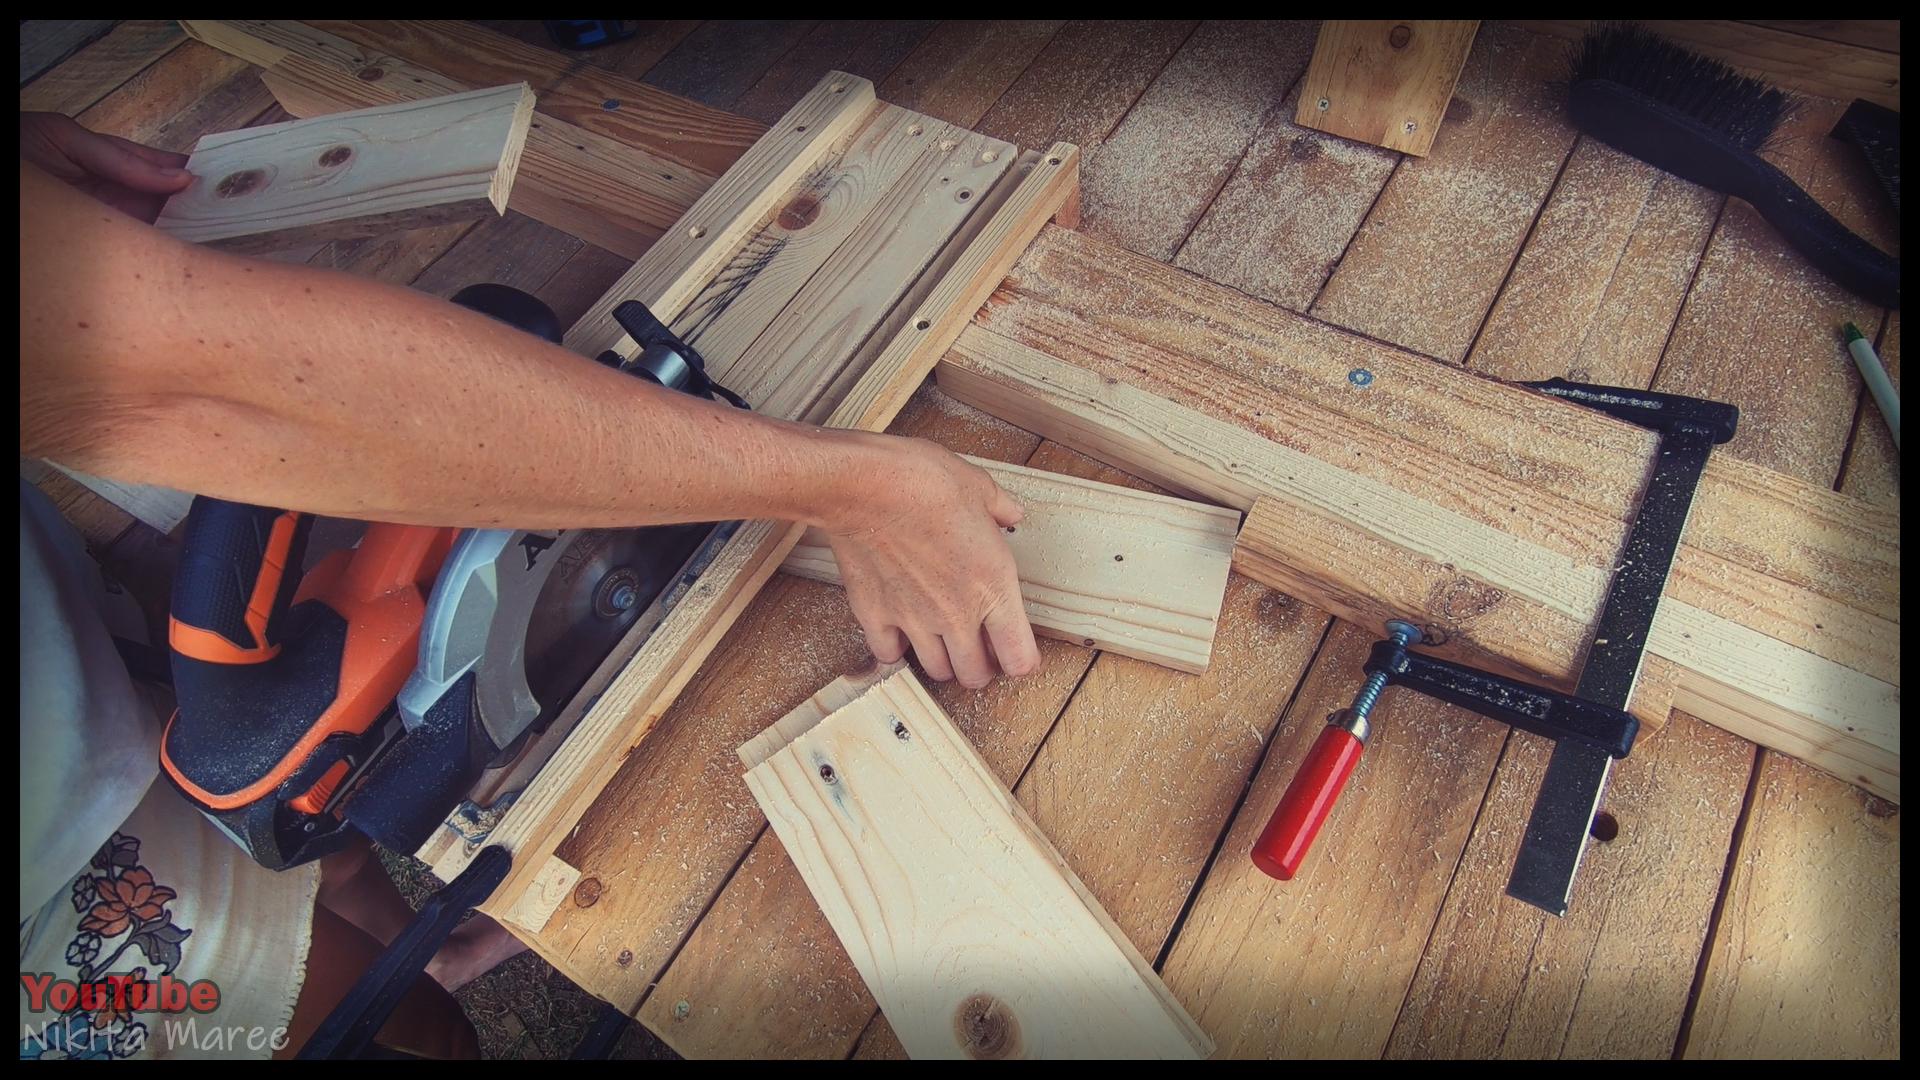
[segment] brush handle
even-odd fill
[[[1898,308],[1900,296],[1899,262],[1851,232],[1786,174],[1753,152],[1739,147],[1718,130],[1618,83],[1597,78],[1577,81],[1569,89],[1569,114],[1580,129],[1623,151],[1682,178],[1746,200],[1804,257],[1842,286],[1883,307]]]

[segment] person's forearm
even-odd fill
[[[242,501],[356,518],[446,525],[551,528],[765,517],[824,523],[884,466],[883,440],[784,423],[667,391],[423,294],[332,272],[227,256],[180,244],[130,220],[75,201],[71,192],[36,192],[54,212],[22,217],[23,363],[43,369],[22,377],[22,450],[78,469]]]

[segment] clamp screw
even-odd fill
[[[637,591],[630,585],[623,584],[616,589],[609,598],[609,602],[615,610],[624,612],[633,608],[637,602]]]
[[[1384,672],[1371,674],[1356,696],[1350,708],[1334,714],[1331,720],[1354,731],[1356,735],[1364,739],[1369,715],[1388,683],[1388,674]],[[1419,643],[1423,636],[1416,626],[1400,620],[1391,620],[1385,625],[1390,638],[1400,649]]]

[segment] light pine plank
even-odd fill
[[[1212,1047],[982,759],[908,672],[881,683],[748,773],[746,780],[908,1051],[919,1057],[1204,1057]],[[1016,941],[1004,935],[1008,924],[1027,928]]]
[[[523,84],[384,107],[255,127],[202,137],[186,165],[196,184],[168,200],[155,225],[179,238],[248,254],[339,239],[376,236],[386,231],[430,226],[505,211],[533,110],[533,91]]]
[[[1483,28],[1469,57],[1448,116],[1428,157],[1406,160],[1394,174],[1311,310],[1319,318],[1455,364],[1462,361],[1573,143],[1574,131],[1564,118],[1554,80],[1563,78],[1565,43],[1497,24]]]
[[[1162,968],[1169,987],[1217,1042],[1221,1057],[1372,1057],[1381,1054],[1412,977],[1506,734],[1506,727],[1428,698],[1388,691],[1377,714],[1367,750],[1300,874],[1285,883],[1260,872],[1247,855],[1330,713],[1350,703],[1375,632],[1338,621],[1283,720]]]
[[[1428,153],[1450,101],[1479,24],[1477,20],[1329,20],[1322,23],[1316,48],[1304,77],[1294,122],[1302,126],[1422,157]]]
[[[817,423],[833,410],[864,371],[875,350],[864,347],[951,239],[1014,164],[1013,146],[954,129],[934,130],[932,122],[922,116],[907,129],[925,127],[923,150],[891,189],[883,193],[866,216],[737,361],[723,368],[723,380],[764,387],[756,408]]]
[[[1171,260],[1266,119],[1304,68],[1313,43],[1311,22],[1253,23],[1222,21],[1200,25],[1087,162],[1082,208],[1084,226],[1088,232],[1155,259]]]
[[[23,20],[19,25],[20,45],[19,81],[22,86],[108,33],[116,23],[112,20]]]
[[[678,317],[741,248],[748,235],[790,196],[794,187],[858,131],[877,107],[870,82],[832,72],[691,206],[679,222],[567,333],[566,346],[588,356],[612,347],[627,356],[637,347],[612,319],[612,310],[627,299],[640,299],[664,322]]]
[[[975,459],[1026,510],[1026,519],[1007,536],[1020,572],[1027,612],[1038,632],[1195,674],[1207,670],[1240,514],[1234,511],[1022,467]],[[839,568],[824,536],[811,530],[787,557],[782,570],[811,579],[840,585]]]

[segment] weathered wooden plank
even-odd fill
[[[1302,92],[1298,84],[1278,109],[1273,111],[1234,172],[1173,259],[1175,265],[1292,310],[1305,312],[1319,293],[1401,158],[1394,152],[1312,131],[1292,121],[1292,104]]]
[[[631,145],[541,112],[531,123],[519,178],[516,208],[598,245],[638,258],[712,182],[712,175],[676,164],[643,143]],[[264,67],[262,78],[288,112],[304,117],[397,103],[471,89],[442,75],[301,24],[255,24],[192,22],[185,24],[200,38]]]
[[[1266,23],[1208,22],[1194,32],[1087,163],[1082,208],[1085,229],[1154,259],[1170,260],[1201,217],[1266,118],[1304,68],[1312,45],[1311,22]]]
[[[981,131],[1025,147],[1060,141],[1074,143],[1089,160],[1199,24],[1189,20],[1120,21],[1116,20],[1077,20],[1066,23],[974,126]]]
[[[1830,98],[1864,98],[1892,108],[1899,109],[1900,72],[1897,44],[1891,53],[1748,23],[1720,20],[1660,20],[1653,24],[1655,31],[1689,49],[1724,62],[1780,86]],[[1571,41],[1583,37],[1590,25],[1588,20],[1521,21],[1529,30]]]
[[[1554,81],[1564,76],[1565,43],[1494,24],[1480,32],[1455,93],[1451,112],[1428,157],[1402,162],[1311,309],[1320,318],[1445,361],[1462,361],[1575,139],[1562,111]]]
[[[186,167],[199,179],[193,186],[169,199],[155,226],[184,240],[249,253],[441,224],[505,211],[534,107],[532,90],[521,84],[311,119],[291,121],[205,136],[198,141]]]
[[[115,20],[23,20],[19,25],[20,45],[19,81],[22,86],[108,33],[115,25]]]
[[[1466,361],[1469,368],[1512,380],[1532,380],[1559,377],[1600,384],[1643,387],[1650,384],[1725,198],[1676,178],[1595,140],[1582,138],[1569,159]]]
[[[976,751],[907,671],[882,682],[746,774],[746,780],[908,1051],[922,1057],[1205,1057],[1213,1047]],[[1007,924],[1028,928],[1015,939],[1003,933]]]
[[[1841,42],[1865,48],[1898,54],[1900,50],[1899,20],[1743,20],[1752,24],[1829,41]]]
[[[583,245],[580,240],[513,211],[501,217],[484,221],[466,232],[411,283],[415,289],[446,298],[471,285],[487,282],[502,284],[537,293]]]
[[[1060,28],[1060,20],[999,21],[957,20],[940,23],[879,85],[881,98],[964,128],[973,129],[979,119],[1019,76]]]
[[[525,81],[535,88],[543,114],[587,131],[648,152],[708,177],[718,177],[765,132],[762,123],[713,108],[593,65],[591,52],[572,60],[547,47],[533,47],[469,22],[392,20],[375,22],[321,21],[305,25],[362,46],[370,62],[390,53],[454,79],[467,88]]]
[[[1021,504],[1027,516],[1007,537],[1020,570],[1025,606],[1037,632],[1193,673],[1207,670],[1240,515],[1234,511],[1017,466],[975,460]],[[782,565],[786,573],[840,585],[837,562],[823,535],[811,530]]]
[[[1431,147],[1478,28],[1479,20],[1327,20],[1322,23],[1316,48],[1306,71],[1294,119],[1298,125],[1418,156],[1425,156]]]
[[[641,77],[643,82],[680,97],[687,98],[718,109],[728,109],[782,57],[799,44],[815,24],[801,20],[728,20],[704,22],[680,41]],[[831,68],[816,72],[808,87]]]
[[[84,127],[182,153],[206,132],[241,127],[271,106],[273,101],[244,62],[193,42],[184,42],[133,76],[122,88],[76,116]]]
[[[835,20],[818,22],[791,50],[779,57],[751,87],[728,107],[732,112],[770,124],[829,70],[842,70],[878,83],[886,78],[938,24],[929,20]]]
[[[20,90],[20,111],[51,111],[77,116],[187,40],[173,21],[129,20],[118,23],[106,36],[88,45]]]

